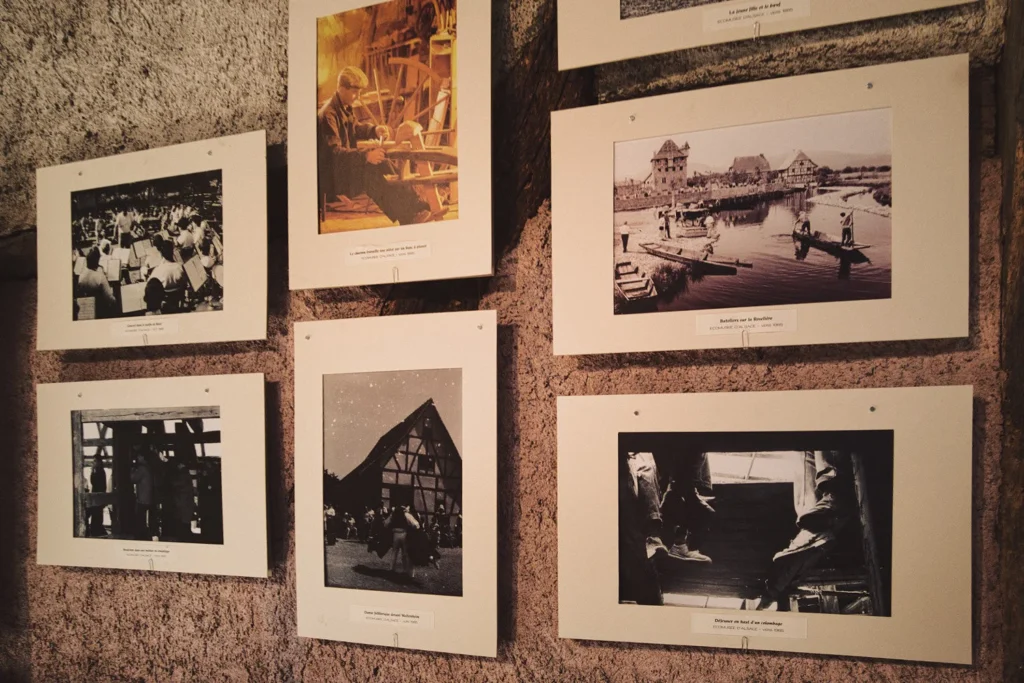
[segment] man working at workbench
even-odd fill
[[[320,197],[332,198],[341,194],[351,199],[363,193],[367,194],[391,220],[401,224],[414,224],[428,222],[432,217],[429,207],[417,194],[411,186],[388,184],[384,174],[391,170],[382,146],[367,150],[357,149],[357,140],[387,140],[390,135],[388,126],[357,122],[353,107],[362,89],[368,85],[368,78],[360,68],[349,66],[339,72],[337,91],[318,113],[318,174]]]

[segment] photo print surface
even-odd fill
[[[840,432],[629,433],[619,434],[619,603],[700,608],[890,616],[891,599],[893,471],[893,431],[844,431]]]
[[[682,9],[724,2],[726,0],[620,0],[620,15],[622,19],[646,16]]]
[[[71,194],[73,320],[87,320],[223,310],[224,280],[223,186],[221,170],[214,170],[78,191]]]
[[[324,376],[324,471],[323,476],[325,585],[329,587],[458,596],[462,596],[462,369],[448,369],[336,374]]]
[[[392,0],[317,19],[317,130],[319,230],[320,234],[458,219],[458,157],[456,0]]]
[[[221,452],[220,408],[210,406],[158,409],[88,410],[72,411],[72,427],[74,494],[74,537],[93,538],[181,543],[224,544],[224,535]]]
[[[891,109],[878,109],[756,124],[614,143],[614,313],[621,314],[886,299],[892,294],[892,196]]]

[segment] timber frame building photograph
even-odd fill
[[[72,445],[72,468],[74,479],[74,537],[81,538],[129,539],[143,541],[219,544],[224,543],[224,524],[221,455],[220,409],[215,406],[156,409],[82,410],[71,413]]]
[[[405,419],[383,435],[362,463],[340,480],[325,471],[325,501],[340,511],[350,511],[359,515],[364,509],[376,510],[382,507],[408,506],[428,529],[436,523],[447,527],[461,514],[462,468],[461,457],[432,399],[425,402]]]

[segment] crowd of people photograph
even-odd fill
[[[80,191],[72,194],[72,268],[75,320],[84,320],[219,310],[223,309],[224,255],[222,173],[218,170]]]

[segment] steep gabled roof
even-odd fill
[[[352,479],[357,479],[370,468],[382,468],[393,455],[395,450],[408,435],[421,417],[430,417],[433,421],[436,437],[450,445],[452,456],[461,459],[460,455],[431,398],[426,401],[402,421],[393,427],[381,437],[363,462],[346,475],[342,481],[346,482]],[[439,425],[440,431],[436,430]]]
[[[668,138],[663,144],[658,152],[652,158],[652,160],[661,159],[670,159],[674,158],[678,155],[689,150],[688,142],[684,142],[683,148],[678,147],[674,141]]]
[[[787,169],[798,161],[809,161],[812,165],[817,166],[802,150],[793,150],[779,168],[783,170]]]
[[[732,165],[729,170],[734,173],[741,173],[766,172],[770,170],[770,165],[766,158],[762,154],[757,156],[749,156],[735,157]]]

